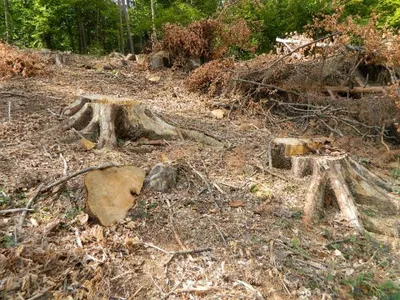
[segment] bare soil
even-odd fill
[[[30,78],[15,77],[0,82],[0,209],[24,207],[40,183],[50,183],[63,176],[65,158],[68,174],[86,167],[108,163],[131,164],[149,171],[156,163],[169,160],[179,168],[178,186],[168,193],[144,191],[137,197],[137,205],[120,224],[107,228],[98,225],[85,214],[85,194],[82,177],[77,177],[38,198],[33,205],[34,211],[27,214],[23,232],[16,237],[14,230],[21,213],[0,215],[0,299],[351,299],[383,299],[400,293],[400,239],[376,234],[359,235],[341,218],[335,206],[326,209],[326,217],[317,225],[307,228],[301,220],[305,197],[311,178],[295,179],[286,171],[274,170],[274,175],[267,171],[267,146],[272,136],[294,135],[301,130],[286,122],[279,128],[269,128],[258,106],[231,113],[229,118],[217,119],[211,115],[211,102],[220,100],[188,92],[184,86],[185,72],[166,70],[151,72],[133,63],[113,71],[99,71],[84,66],[108,63],[110,59],[73,56],[67,66],[48,66],[48,74]],[[218,148],[186,140],[167,141],[164,146],[140,144],[130,141],[119,140],[119,148],[86,151],[73,131],[61,132],[59,112],[74,100],[76,95],[84,93],[134,97],[150,106],[161,118],[173,125],[188,129],[196,129],[224,141],[230,147]],[[337,142],[356,157],[369,163],[368,167],[390,180],[394,153],[382,155],[387,150],[378,142],[365,142],[351,138]],[[377,210],[369,208],[363,212],[385,219],[384,207]],[[211,248],[198,253],[172,255],[166,252],[200,249]],[[146,79],[150,75],[160,76],[160,81],[152,82]],[[9,119],[8,108],[11,103],[11,114]]]

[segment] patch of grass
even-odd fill
[[[291,220],[281,219],[275,219],[274,221],[274,225],[280,227],[282,229],[292,229],[293,227],[293,222],[289,221]]]
[[[372,217],[376,217],[377,216],[376,212],[370,209],[366,209],[362,211],[364,212],[363,213],[368,216]]]
[[[400,168],[394,168],[396,169],[392,169],[391,172],[393,178],[397,180],[398,179],[400,179]]]
[[[0,238],[0,244],[2,248],[10,248],[14,246],[15,246],[15,242],[13,238],[11,236],[5,235],[4,236]]]
[[[394,299],[399,299],[400,293],[400,287],[396,285],[392,280],[386,280],[385,282],[381,283],[377,281],[372,273],[368,272],[358,273],[355,277],[345,279],[342,283],[350,287],[352,296],[356,299],[365,299],[365,297],[376,297],[379,299],[385,299],[389,300]]]
[[[9,204],[11,200],[9,196],[6,194],[2,188],[0,188],[0,206],[4,205],[8,205]]]
[[[293,218],[298,220],[302,218],[303,216],[303,210],[299,208],[300,209],[295,209],[292,214],[292,216]]]
[[[71,219],[73,219],[82,212],[82,208],[80,207],[74,207],[67,210],[66,215],[65,213],[66,218]]]

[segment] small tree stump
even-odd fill
[[[304,222],[310,224],[318,220],[323,212],[326,196],[332,193],[342,214],[351,226],[362,232],[366,229],[373,231],[376,226],[372,226],[375,222],[360,211],[357,207],[372,206],[378,211],[387,216],[397,216],[400,212],[400,198],[393,193],[390,185],[369,170],[352,159],[348,154],[338,151],[332,151],[330,147],[329,152],[337,155],[323,155],[325,142],[306,139],[289,139],[276,139],[272,142],[270,151],[271,155],[272,165],[281,168],[286,168],[290,167],[295,177],[300,178],[308,175],[312,175],[310,184],[305,201],[304,212]],[[393,223],[393,230],[384,233],[393,236],[398,236]],[[322,154],[314,154],[319,150]]]
[[[66,129],[74,128],[82,133],[98,133],[97,149],[105,147],[112,148],[117,146],[117,138],[127,138],[135,140],[141,137],[152,139],[163,139],[186,138],[214,146],[223,146],[223,143],[215,139],[200,132],[191,130],[181,129],[166,123],[154,114],[140,102],[130,98],[118,98],[114,96],[98,95],[81,95],[75,102],[63,109],[62,115],[70,117],[69,121],[65,128]]]

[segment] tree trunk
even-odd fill
[[[153,50],[154,50],[155,42],[157,42],[157,36],[155,22],[155,12],[154,1],[156,0],[151,0],[151,6],[152,24],[152,28],[151,41]]]
[[[79,15],[78,20],[79,35],[80,47],[80,52],[84,54],[88,53],[87,52],[86,40],[84,26],[83,22],[80,16]]]
[[[10,33],[9,16],[9,5],[8,0],[4,0],[4,13],[5,19],[6,37],[6,41],[8,42],[10,37]]]
[[[132,37],[130,28],[130,24],[128,11],[126,6],[125,3],[126,0],[121,0],[124,14],[127,31],[129,45],[130,49],[130,53],[135,54],[134,49]]]
[[[97,148],[113,148],[117,146],[117,138],[135,140],[141,137],[152,139],[169,139],[186,138],[215,146],[223,146],[223,143],[203,133],[196,131],[178,128],[165,122],[155,115],[140,102],[129,98],[119,98],[111,96],[101,95],[85,95],[79,97],[76,101],[64,109],[62,115],[71,117],[64,129],[74,128],[83,134],[90,133],[98,133],[98,137]]]
[[[118,4],[119,18],[119,25],[120,43],[120,52],[123,53],[125,52],[124,38],[123,27],[122,15],[123,11],[121,0],[118,0]]]

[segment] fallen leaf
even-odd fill
[[[212,111],[211,110],[211,114],[218,119],[222,119],[224,117],[225,113],[225,111],[221,109],[217,109]]]
[[[151,77],[147,77],[147,80],[151,82],[159,82],[161,78],[160,76],[149,76]]]
[[[33,226],[36,227],[38,226],[38,223],[36,219],[32,218],[30,218],[30,221]]]
[[[243,201],[239,200],[234,200],[230,202],[229,201],[229,206],[233,208],[242,207],[245,205]]]
[[[80,140],[82,145],[84,149],[88,151],[92,149],[96,146],[96,144],[85,138],[83,138]]]

